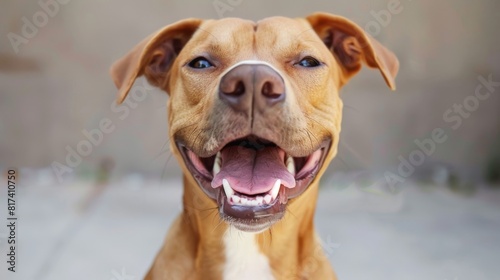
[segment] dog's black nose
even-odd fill
[[[264,110],[277,104],[282,103],[285,99],[285,86],[283,78],[273,69],[267,65],[259,64],[242,64],[232,69],[223,76],[220,82],[219,89],[219,98],[230,105],[234,110],[239,111],[247,112],[252,109]]]

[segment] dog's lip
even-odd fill
[[[176,143],[179,149],[184,148],[187,150],[191,151],[201,158],[209,158],[214,156],[224,148],[233,142],[239,139],[244,139],[248,137],[256,137],[253,135],[249,135],[242,137],[228,138],[220,142],[212,148],[210,150],[198,149],[191,147],[182,140],[176,140]],[[306,157],[312,153],[320,148],[328,148],[331,142],[330,138],[324,140],[312,150],[298,149],[289,148],[278,146],[285,151],[287,155],[294,157]],[[261,141],[265,141],[269,143],[274,143],[274,142],[258,137]]]
[[[190,172],[207,196],[218,203],[221,218],[232,225],[241,230],[252,232],[257,232],[267,228],[281,219],[284,215],[286,209],[286,205],[289,199],[293,199],[301,195],[309,186],[322,166],[331,144],[331,138],[321,143],[308,157],[317,151],[321,152],[319,159],[306,173],[301,174],[299,169],[295,174],[295,187],[289,189],[280,184],[279,195],[269,203],[263,203],[259,205],[239,205],[230,202],[222,186],[214,188],[211,184],[214,177],[212,173],[207,170],[200,170],[194,166],[199,165],[201,161],[208,158],[200,158],[186,146],[179,143],[177,144],[186,165]],[[266,194],[256,194],[255,196],[239,193],[241,195],[250,197],[255,200],[257,196]],[[199,161],[193,164],[193,160]],[[211,157],[215,158],[216,154]]]
[[[214,178],[213,173],[207,169],[201,170],[195,167],[193,160],[204,160],[216,157],[216,153],[208,158],[202,158],[196,155],[194,152],[181,142],[176,142],[179,150],[186,165],[190,172],[208,196],[214,200],[217,200],[217,195],[216,189],[222,189],[222,185],[215,188],[211,187],[211,183]],[[305,173],[298,169],[294,176],[296,183],[296,187],[288,189],[288,198],[294,198],[302,193],[303,186],[304,182],[310,183],[310,179],[315,177],[316,174],[322,166],[326,155],[327,154],[331,143],[331,139],[326,139],[317,146],[314,151],[309,154],[306,158],[310,157],[315,152],[321,151],[321,155],[319,161]],[[283,150],[288,156],[289,154],[287,150]],[[292,156],[295,160],[297,158]]]
[[[192,161],[198,160],[214,158],[219,152],[227,146],[230,142],[214,152],[209,155],[210,156],[203,157],[195,153],[193,149],[188,148],[187,145],[177,142],[178,148],[188,168],[191,167],[195,170],[190,170],[191,172],[195,171],[198,175],[206,180],[211,181],[214,177],[211,171],[207,169],[202,169],[196,168],[196,164]],[[331,141],[330,139],[325,140],[312,151],[305,156],[296,155],[291,151],[286,150],[278,146],[282,150],[284,151],[287,156],[290,156],[295,159],[300,158],[305,158],[307,159],[316,152],[321,151],[321,157],[316,165],[321,165],[325,156],[328,151]],[[302,172],[298,169],[294,177],[296,181],[302,180],[310,175],[311,172]]]
[[[285,204],[280,203],[281,198],[279,196],[282,194],[279,194],[277,199],[267,205],[262,205],[251,207],[230,204],[224,191],[220,190],[217,200],[219,207],[219,212],[222,219],[241,231],[252,232],[260,232],[268,228],[281,219],[284,215],[286,208]]]

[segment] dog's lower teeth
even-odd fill
[[[229,183],[225,178],[222,181],[224,191],[227,197],[228,203],[235,205],[248,206],[258,206],[266,204],[270,204],[272,201],[276,199],[281,188],[281,180],[277,179],[271,190],[264,196],[260,195],[256,196],[241,196],[235,193],[235,192],[231,187]]]

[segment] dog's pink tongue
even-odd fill
[[[295,178],[287,169],[284,163],[284,151],[276,147],[268,147],[258,150],[251,149],[240,146],[225,147],[221,152],[222,162],[220,171],[214,178],[211,184],[213,188],[222,187],[222,180],[226,179],[229,183],[232,189],[241,193],[250,195],[267,192],[271,190],[277,179],[281,179],[281,184],[288,188],[295,188]]]

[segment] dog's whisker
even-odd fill
[[[214,209],[207,209],[203,211],[199,211],[202,212],[209,211],[204,217],[202,216],[203,219],[205,219],[211,216],[218,217],[218,213],[217,209],[219,208],[215,207]]]
[[[310,135],[311,135],[315,138],[316,142],[320,142],[320,141],[312,131],[308,128],[306,129],[309,131]]]
[[[201,140],[200,137],[202,133],[201,129],[196,135],[194,140],[195,146],[199,139],[200,143],[200,144],[204,144],[200,142],[202,142],[202,138]]]
[[[211,215],[215,213],[216,214],[219,212],[215,210],[219,209],[218,208],[217,206],[213,207],[203,208],[198,208],[190,204],[184,204],[184,208],[196,211],[197,212],[201,213],[208,212],[206,213],[208,214],[201,218],[205,219],[209,217]]]
[[[344,104],[343,107],[349,109],[350,109],[358,113],[363,115],[363,113],[359,111],[359,110],[352,106],[348,104]]]
[[[357,153],[355,149],[351,148],[345,141],[339,144],[343,147],[356,158],[359,163],[360,161],[362,165],[365,166],[369,166],[369,162],[362,157],[362,156]]]
[[[172,138],[168,137],[165,142],[162,146],[160,150],[161,151],[163,151],[166,146],[170,143],[171,139]]]
[[[162,156],[163,155],[167,153],[170,153],[171,152],[170,149],[167,149],[160,151],[159,154],[157,154],[154,158],[150,160],[151,162],[156,160]]]
[[[286,209],[287,213],[288,213],[293,217],[298,220],[298,217],[288,208]]]
[[[167,166],[169,162],[173,155],[174,154],[170,153],[166,160],[162,170],[162,175],[161,173],[160,181],[163,181],[164,179],[165,173],[166,175]]]
[[[220,216],[218,215],[218,211],[213,211],[215,212],[211,212],[209,216],[212,215],[212,221],[216,220],[215,221],[217,222],[218,220],[220,223],[221,219],[219,218]]]
[[[168,152],[166,151],[170,152],[170,153],[166,160],[161,173],[160,180],[163,181],[166,172],[167,166],[173,156],[173,153],[168,149],[167,149],[163,152],[163,151],[152,160],[152,161],[155,160],[162,155],[162,154]],[[194,123],[191,123],[193,124],[189,124],[183,127],[178,130],[179,132],[189,128],[198,124]],[[163,150],[164,149],[166,145],[172,141],[172,136],[169,136],[166,141],[163,145],[161,150]]]
[[[216,231],[219,226],[223,223],[225,222],[221,219],[220,219],[218,224],[213,228],[212,233]]]
[[[311,130],[307,129],[305,130],[309,139],[310,147],[311,150],[313,150],[315,146],[312,140],[310,131]]]
[[[350,165],[343,159],[341,154],[339,152],[336,157],[337,158],[347,167],[352,169],[352,166]]]
[[[327,130],[329,129],[320,122],[312,117],[305,115],[306,117],[307,118],[314,122],[318,125],[322,127],[323,129]]]
[[[269,231],[269,244],[271,244],[273,239],[273,228],[271,227]]]
[[[186,204],[185,203],[185,207],[187,207],[194,210],[201,212],[205,212],[206,211],[218,209],[218,207],[217,206],[213,207],[205,208],[198,208],[192,205]]]

